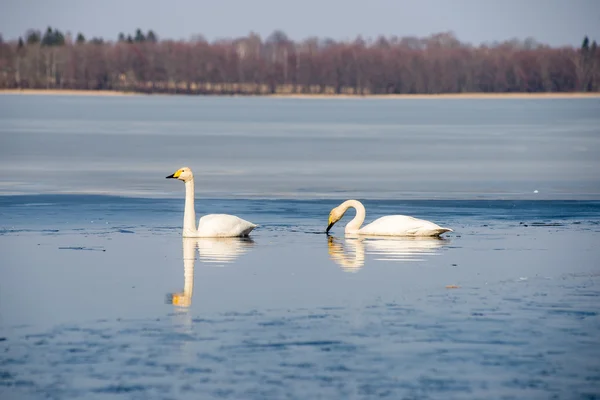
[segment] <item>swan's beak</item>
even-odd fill
[[[179,170],[177,171],[171,175],[167,176],[166,179],[172,178],[175,179],[179,178],[179,177],[181,174],[181,170]]]
[[[334,223],[330,222],[327,227],[326,229],[326,233],[328,233],[332,227],[333,227]]]
[[[332,228],[335,223],[332,218],[330,214],[328,221],[328,225],[326,229],[326,233],[328,233],[331,228]]]

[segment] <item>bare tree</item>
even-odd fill
[[[451,31],[423,38],[409,37],[380,37],[373,39],[359,37],[351,41],[311,38],[294,43],[283,31],[275,31],[264,41],[257,34],[231,39],[221,39],[209,42],[203,36],[196,36],[188,41],[159,40],[152,29],[145,34],[138,28],[133,34],[119,33],[117,42],[106,42],[101,38],[86,39],[80,32],[74,41],[56,29],[48,28],[43,33],[32,29],[16,41],[0,41],[0,87],[97,89],[202,94],[325,93],[336,94],[506,92],[541,92],[600,91],[600,52],[595,41],[586,38],[579,48],[568,47],[554,48],[542,45],[532,39],[518,40],[474,46],[460,42]]]

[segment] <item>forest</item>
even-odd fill
[[[475,46],[458,40],[451,31],[424,37],[381,37],[374,39],[357,38],[345,41],[316,38],[294,41],[281,31],[276,31],[264,39],[253,33],[245,37],[207,41],[200,35],[185,41],[160,40],[154,31],[142,32],[139,28],[132,34],[120,33],[116,41],[106,41],[101,38],[86,39],[81,33],[74,36],[49,27],[45,31],[30,30],[17,40],[5,41],[0,37],[0,89],[45,89],[104,90],[151,93],[254,95],[275,94],[344,94],[351,95],[396,94],[497,93],[556,92],[598,92],[600,88],[600,52],[595,41],[585,37],[579,47],[550,47],[530,39],[509,41]]]

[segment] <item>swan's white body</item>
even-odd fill
[[[385,216],[377,219],[371,223],[361,227],[366,216],[366,211],[362,203],[356,200],[347,200],[331,211],[327,231],[338,221],[342,218],[346,211],[350,208],[356,209],[356,216],[345,226],[345,234],[361,235],[384,236],[439,236],[446,232],[452,232],[453,229],[442,227],[432,222],[404,215],[397,215]]]
[[[186,189],[183,228],[183,237],[194,237],[198,238],[205,237],[240,237],[247,236],[257,225],[233,215],[225,214],[211,214],[203,216],[199,219],[197,228],[195,221],[195,209],[194,205],[195,197],[194,181],[192,171],[188,167],[184,167],[168,177],[184,181]]]

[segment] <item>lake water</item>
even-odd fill
[[[181,189],[170,182],[158,179],[185,165],[190,166],[198,176],[196,188],[201,197],[261,197],[318,198],[329,197],[457,199],[477,198],[600,199],[600,99],[482,100],[435,99],[413,100],[320,100],[298,99],[169,97],[92,97],[0,95],[0,194],[43,193],[93,193],[153,197],[180,197]]]
[[[0,96],[0,399],[184,399],[427,398],[588,399],[600,397],[600,116],[598,99],[566,100],[313,100],[128,96],[124,97]],[[455,229],[442,240],[344,238],[343,227],[348,215],[325,236],[328,211],[350,196],[361,199],[367,208],[367,222],[388,214],[409,214]],[[196,172],[197,214],[228,212],[260,224],[249,239],[182,239],[183,184],[163,178],[185,164]]]

